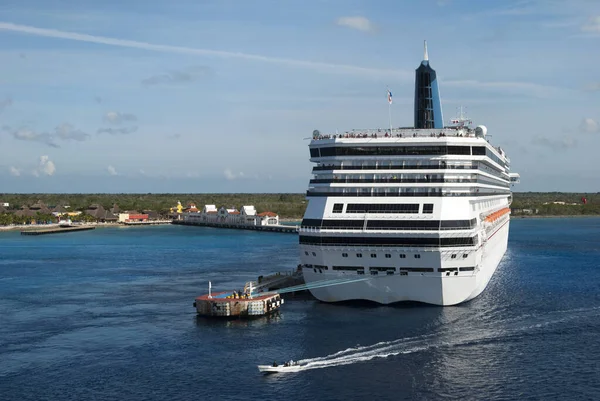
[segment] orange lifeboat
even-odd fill
[[[503,209],[496,211],[485,217],[485,221],[491,223],[497,220],[501,217],[509,213],[510,213],[510,208],[503,208]]]

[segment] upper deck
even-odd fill
[[[411,127],[388,129],[355,129],[339,134],[322,134],[317,131],[313,132],[312,141],[321,141],[335,139],[377,139],[385,138],[390,139],[399,138],[434,138],[457,137],[473,138],[484,137],[484,135],[477,135],[476,130],[465,126],[459,127],[446,127],[442,129],[416,129]]]
[[[343,133],[329,134],[322,134],[317,131],[313,132],[310,148],[319,148],[326,145],[339,144],[343,146],[362,145],[388,145],[397,144],[416,145],[431,144],[484,145],[494,153],[496,157],[510,164],[510,160],[502,148],[492,146],[485,136],[487,129],[482,126],[475,128],[462,125],[454,127],[446,127],[442,129],[418,129],[412,128],[378,129],[354,129]]]

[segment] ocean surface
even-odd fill
[[[288,300],[278,315],[251,321],[213,321],[195,317],[194,297],[207,292],[209,279],[215,291],[236,288],[264,273],[293,270],[298,263],[296,235],[175,226],[107,228],[84,232],[34,237],[20,236],[18,232],[0,232],[0,400],[514,400],[600,400],[600,218],[564,219],[516,219],[511,222],[509,249],[487,289],[480,297],[466,304],[446,308],[422,305],[375,306],[371,304],[330,305],[311,300]],[[309,367],[297,373],[262,376],[255,366],[289,359],[304,360]]]

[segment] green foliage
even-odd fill
[[[58,218],[50,214],[35,213],[37,214],[34,217],[18,216],[13,213],[0,213],[0,225],[16,225],[31,224],[33,221],[37,224],[41,224],[56,223]]]
[[[116,203],[121,211],[130,210],[135,210],[140,212],[144,210],[153,210],[164,216],[169,213],[169,209],[176,206],[179,200],[185,208],[190,203],[194,203],[200,209],[206,204],[214,204],[218,207],[222,206],[240,208],[244,205],[254,205],[258,212],[271,211],[278,213],[283,218],[301,219],[304,213],[306,202],[304,194],[243,194],[238,194],[0,194],[0,200],[10,203],[11,209],[17,210],[23,206],[30,206],[39,200],[49,206],[55,206],[59,204],[71,206],[69,211],[84,211],[92,204],[102,205],[105,209],[109,209]]]
[[[600,215],[600,193],[565,193],[553,192],[549,193],[533,192],[517,192],[513,194],[513,202],[510,208],[517,209],[537,209],[537,216],[566,216],[589,215]],[[587,198],[587,204],[583,204],[582,197]],[[566,204],[556,204],[552,202],[563,202]],[[513,213],[516,215],[525,214],[524,213]]]
[[[271,211],[278,213],[281,218],[288,219],[301,219],[306,208],[307,202],[304,194],[237,194],[0,194],[0,200],[11,203],[11,212],[18,210],[21,206],[30,206],[39,200],[51,207],[59,204],[70,205],[70,211],[84,211],[92,204],[101,204],[106,210],[117,204],[121,211],[130,210],[153,210],[164,216],[168,215],[170,207],[175,207],[180,200],[184,207],[193,202],[200,209],[206,204],[215,204],[218,208],[222,206],[240,208],[244,205],[254,205],[258,212]],[[513,196],[512,209],[538,209],[537,216],[574,215],[600,215],[600,193],[567,193],[515,192]],[[26,224],[31,222],[32,218],[17,216],[13,213],[3,213],[0,217],[0,225],[17,224]],[[74,221],[91,222],[95,218],[84,213],[70,218]],[[38,215],[32,219],[41,222],[56,222],[56,218],[48,215]],[[576,203],[576,205],[567,205],[553,204],[552,202]],[[586,197],[588,202],[584,206],[581,201],[581,197]],[[515,211],[515,215],[523,214]]]

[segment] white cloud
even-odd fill
[[[8,107],[12,105],[12,100],[11,98],[7,98],[3,100],[0,100],[0,113],[1,113]]]
[[[207,76],[213,72],[209,67],[203,66],[193,66],[183,70],[175,70],[165,73],[152,76],[142,80],[142,84],[146,86],[166,84],[179,84],[192,82],[203,76]]]
[[[9,169],[11,175],[17,177],[21,175],[21,170],[13,166],[12,165]]]
[[[596,17],[591,17],[581,28],[582,31],[590,33],[600,33],[600,16],[594,16]]]
[[[71,124],[65,122],[54,128],[54,130],[49,132],[37,132],[27,127],[23,127],[16,129],[7,126],[3,129],[8,132],[16,139],[26,141],[39,142],[55,148],[61,147],[57,144],[56,139],[67,141],[69,140],[84,141],[88,139],[91,136],[79,129],[74,128]]]
[[[232,171],[232,170],[228,168],[224,170],[224,175],[227,180],[233,180],[244,177],[244,173],[242,172],[237,173],[237,174]]]
[[[46,155],[42,155],[44,156],[40,156],[38,165],[36,170],[33,171],[33,173],[36,177],[42,175],[51,176],[55,174],[56,168],[54,162],[50,160],[48,156]]]
[[[582,132],[589,133],[596,133],[600,132],[600,124],[596,121],[591,118],[584,118],[580,125],[580,129]]]
[[[126,135],[134,132],[137,131],[138,127],[136,126],[130,126],[132,127],[112,128],[101,128],[97,130],[97,134],[108,133],[106,134],[115,135]]]
[[[61,139],[65,140],[69,140],[84,141],[90,137],[90,135],[86,133],[79,129],[75,129],[71,124],[67,123],[63,123],[56,127],[53,135]]]
[[[555,139],[544,136],[538,135],[532,139],[532,143],[537,146],[546,147],[556,151],[564,150],[573,148],[577,146],[577,140],[571,137],[564,137],[559,139]]]
[[[588,91],[600,91],[600,82],[593,82],[595,83],[591,83],[587,85],[586,85],[584,89]]]
[[[135,115],[128,113],[122,113],[114,111],[110,111],[105,114],[104,119],[107,122],[113,124],[120,124],[124,122],[133,121],[137,121],[137,117]]]
[[[374,30],[374,26],[372,22],[368,19],[364,17],[360,16],[349,16],[345,17],[341,17],[336,20],[336,24],[338,25],[347,27],[365,32],[369,32]]]
[[[118,175],[118,173],[115,168],[111,165],[110,164],[107,168],[108,173],[112,176],[114,176]]]
[[[328,63],[291,59],[228,51],[193,48],[180,46],[162,45],[123,39],[77,33],[52,29],[47,29],[7,22],[0,22],[0,30],[15,32],[45,37],[100,44],[121,47],[141,49],[150,51],[228,58],[241,59],[286,65],[301,68],[337,73],[341,72],[359,74],[366,74],[378,76],[383,75],[404,78],[407,72],[394,69],[380,69],[341,64]],[[411,78],[414,73],[410,72]]]

